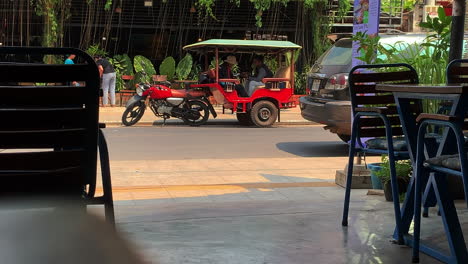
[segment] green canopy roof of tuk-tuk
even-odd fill
[[[188,45],[183,47],[184,50],[188,50],[199,51],[208,50],[216,48],[220,48],[229,49],[225,52],[233,52],[233,50],[236,52],[263,52],[268,53],[273,51],[288,50],[297,49],[301,49],[302,47],[296,44],[289,41],[265,40],[248,40],[226,39],[211,39],[209,40],[203,41]],[[224,51],[220,50],[222,52]]]

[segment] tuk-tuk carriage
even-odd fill
[[[224,109],[230,109],[232,113],[236,113],[238,121],[243,125],[254,125],[258,127],[268,127],[280,120],[280,109],[296,107],[295,102],[291,100],[294,90],[294,62],[288,63],[294,60],[294,53],[302,47],[288,41],[215,39],[212,39],[185,46],[184,50],[196,52],[205,56],[205,60],[206,70],[209,71],[208,57],[214,57],[215,64],[215,68],[211,70],[213,76],[205,81],[198,84],[191,84],[190,88],[196,90],[203,90],[212,95],[218,103],[223,105]],[[219,76],[220,63],[219,63],[221,56],[232,55],[239,55],[241,54],[250,54],[265,55],[276,58],[278,67],[272,78],[264,78],[261,82],[263,85],[256,86],[248,97],[241,97],[235,89],[246,81],[241,78],[223,79]]]

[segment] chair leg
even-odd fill
[[[393,200],[394,211],[396,227],[397,239],[398,237],[397,241],[399,245],[403,245],[404,243],[401,226],[401,212],[399,198],[398,179],[397,177],[395,164],[396,162],[393,152],[393,148],[390,144],[394,144],[390,138],[389,142],[389,158],[391,185]]]
[[[412,259],[412,263],[419,263],[419,256],[420,234],[421,217],[422,197],[422,184],[423,170],[424,170],[422,162],[422,156],[425,154],[418,151],[417,154],[417,159],[415,168],[415,173],[414,175],[415,179],[414,216],[414,230],[413,234],[414,238],[413,245]]]
[[[108,150],[106,140],[103,134],[101,128],[99,131],[99,152],[101,167],[102,178],[103,190],[104,194],[103,196],[105,211],[105,216],[107,221],[113,225],[115,225],[115,220],[113,200],[112,191],[111,176]]]
[[[422,216],[425,218],[428,218],[429,216],[429,207],[424,207]]]
[[[353,168],[354,158],[356,151],[356,137],[355,133],[352,133],[352,137],[350,143],[348,166],[346,174],[346,182],[345,193],[344,206],[343,211],[342,226],[348,226],[348,216],[350,199],[350,195],[352,183]]]
[[[454,261],[450,263],[468,263],[468,254],[463,234],[455,206],[453,200],[450,196],[448,189],[447,181],[447,177],[432,177],[433,184],[437,186],[438,193],[436,193],[439,206],[444,226],[445,231],[450,249],[452,258],[454,258]]]
[[[427,125],[423,123],[418,130],[416,152],[415,170],[414,175],[415,182],[414,203],[414,225],[413,238],[412,261],[414,263],[419,263],[420,236],[421,214],[422,201],[422,197],[423,175],[425,180],[426,178],[431,177],[425,170],[423,166],[423,162],[425,157],[424,148],[424,138]],[[432,180],[429,178],[428,182]]]
[[[462,127],[463,127],[463,124],[458,124],[453,128],[455,135],[456,133],[458,151],[460,160],[460,167],[463,176],[462,178],[463,188],[464,186],[465,202],[468,209],[468,180],[466,174],[467,176],[468,169],[467,156],[466,152],[464,148],[465,140]]]

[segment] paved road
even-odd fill
[[[257,199],[258,194],[264,199],[295,199],[292,194],[287,193],[288,188],[294,188],[294,196],[300,188],[333,186],[336,170],[342,170],[347,162],[347,146],[336,137],[318,126],[282,127],[268,129],[237,127],[160,127],[109,128],[105,129],[110,147],[112,176],[115,196],[117,200],[132,200],[155,199],[159,202],[209,202]],[[308,196],[307,192],[296,197]],[[367,162],[375,162],[370,157]]]
[[[342,157],[347,156],[347,147],[337,136],[326,131],[320,126],[303,126],[301,127],[281,127],[265,129],[259,128],[231,127],[141,127],[119,128],[107,128],[105,132],[109,142],[112,160],[170,160],[203,159],[270,158],[293,157]]]

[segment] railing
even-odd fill
[[[380,23],[380,28],[396,28],[402,26],[403,16],[403,0],[397,1],[386,1],[389,3],[381,6]],[[353,27],[353,15],[354,17],[353,7],[354,1],[350,1],[351,3],[351,10],[347,12],[346,16],[340,17],[338,15],[338,0],[331,0],[330,7],[329,16],[334,18],[333,27]]]

